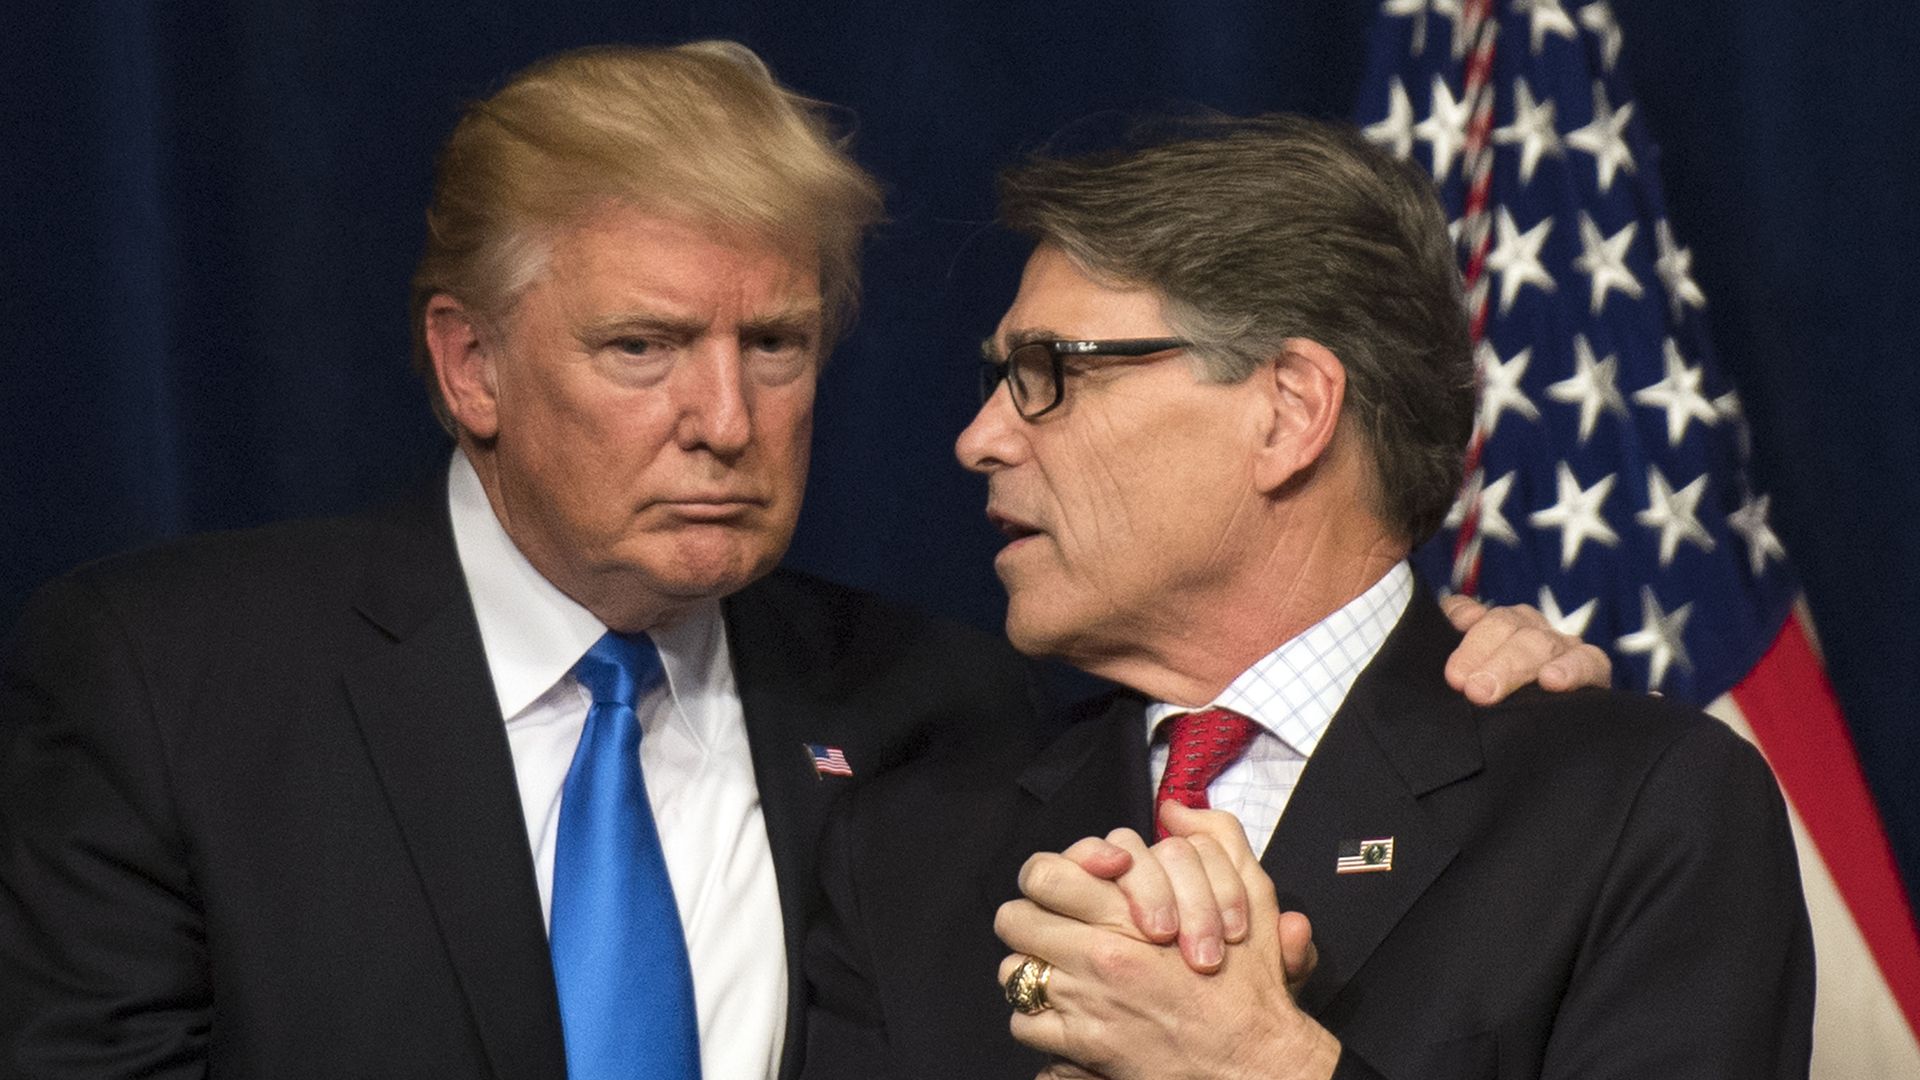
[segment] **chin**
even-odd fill
[[[1060,627],[1049,624],[1048,620],[1037,617],[1034,612],[1035,604],[1030,600],[1023,605],[1016,597],[1010,596],[1005,625],[1005,632],[1009,642],[1023,654],[1036,657],[1060,655],[1063,638]]]
[[[744,587],[768,573],[777,565],[785,547],[784,541],[775,545],[762,536],[742,537],[736,534],[717,537],[684,537],[677,543],[667,559],[655,566],[653,575],[661,590],[669,595],[692,599],[724,596]]]

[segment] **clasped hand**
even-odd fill
[[[1110,1078],[1330,1077],[1340,1050],[1336,1039],[1294,1005],[1293,994],[1315,966],[1310,924],[1303,914],[1280,911],[1274,890],[1233,815],[1164,803],[1159,812],[1171,836],[1150,847],[1130,828],[1080,841],[1060,854],[1040,853],[1028,859],[1020,874],[1021,898],[1001,906],[995,931],[1013,952],[1000,966],[1002,981],[1027,954],[1053,964],[1047,995],[1051,1007],[1034,1015],[1013,1014],[1014,1038],[1057,1058],[1042,1077]]]

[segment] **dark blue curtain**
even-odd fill
[[[675,3],[155,4],[40,0],[0,13],[5,139],[0,225],[0,622],[9,622],[35,583],[86,558],[188,532],[360,507],[437,468],[448,451],[407,368],[406,282],[420,245],[432,154],[462,105],[538,55],[586,42],[735,37],[760,51],[791,86],[847,107],[858,126],[857,155],[889,184],[891,218],[868,252],[866,311],[824,378],[812,489],[792,563],[982,625],[997,624],[1001,605],[978,483],[952,463],[949,443],[974,408],[973,351],[1011,293],[1023,251],[989,229],[992,171],[1085,114],[1187,103],[1348,115],[1376,3],[1349,0],[916,4]],[[1720,355],[1743,394],[1756,434],[1757,470],[1805,584],[1833,674],[1910,885],[1920,885],[1920,645],[1920,378],[1912,358],[1920,291],[1908,266],[1920,249],[1920,10],[1902,3],[1614,0],[1627,40],[1623,62],[1657,141],[1675,227],[1694,249]]]

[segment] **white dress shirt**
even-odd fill
[[[784,1041],[787,1000],[786,947],[773,863],[718,600],[650,633],[667,678],[637,703],[642,771],[692,962],[703,1076],[714,1078],[774,1077]],[[606,631],[604,624],[545,579],[521,554],[498,521],[470,461],[457,451],[450,471],[449,500],[457,551],[476,614],[494,688],[504,716],[544,914],[550,918],[555,847],[563,784],[584,727],[591,696],[569,672],[577,661]]]
[[[1208,788],[1208,804],[1238,816],[1255,854],[1263,854],[1306,763],[1360,673],[1375,656],[1413,597],[1414,579],[1405,561],[1397,564],[1365,592],[1254,663],[1206,706],[1230,709],[1254,720],[1259,727],[1243,755],[1226,767]],[[1150,741],[1150,771],[1156,790],[1169,758],[1166,738],[1153,738],[1163,720],[1196,709],[1155,701],[1146,710],[1146,736]]]

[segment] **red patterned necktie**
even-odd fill
[[[1210,808],[1206,789],[1229,764],[1240,757],[1258,729],[1256,722],[1236,712],[1218,707],[1175,716],[1169,722],[1169,754],[1155,802],[1156,839],[1165,839],[1169,833],[1159,821],[1157,808],[1160,803],[1171,800],[1196,809]]]

